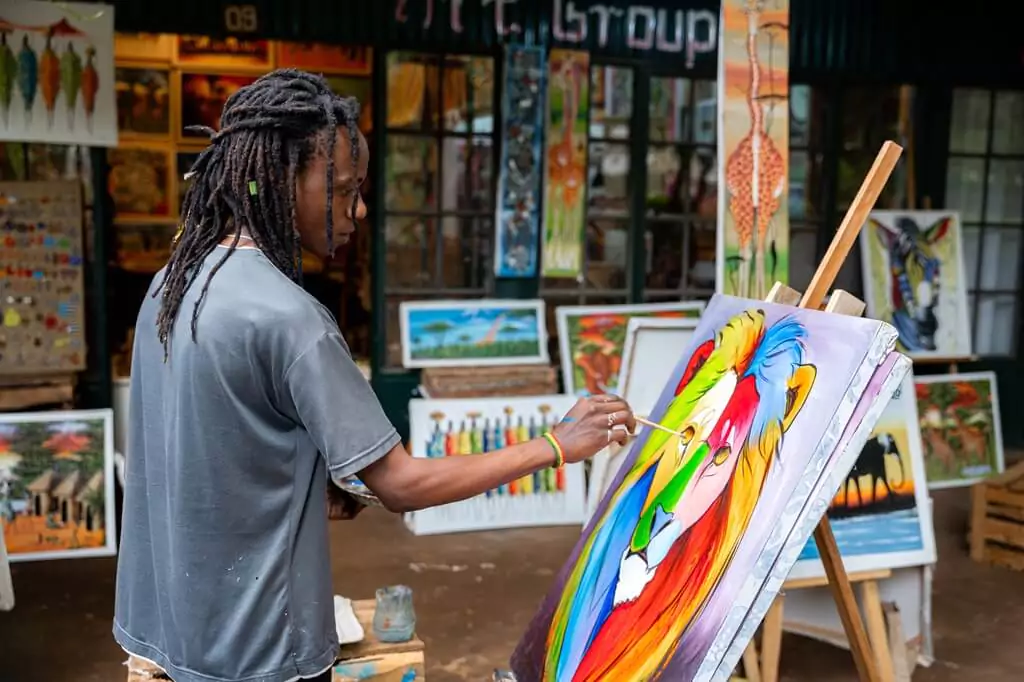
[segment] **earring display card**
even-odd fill
[[[537,271],[539,228],[539,197],[541,190],[541,173],[543,121],[543,100],[545,73],[545,54],[543,48],[510,44],[507,48],[505,84],[502,104],[503,112],[504,141],[499,181],[496,223],[497,227],[495,269],[496,276],[518,278],[535,276]]]
[[[80,183],[76,180],[53,182],[18,182],[0,183],[0,279],[0,376],[19,376],[81,371],[85,368],[86,355],[83,306],[84,283],[83,220]]]

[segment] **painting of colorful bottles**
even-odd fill
[[[117,132],[113,47],[113,12],[90,5],[74,3],[18,2],[0,6],[0,140],[102,146],[116,146]]]
[[[428,457],[434,458],[456,455],[469,455],[482,454],[538,438],[549,431],[557,419],[551,412],[551,405],[542,404],[537,407],[538,415],[515,414],[514,408],[507,406],[503,409],[504,417],[492,419],[477,411],[468,412],[457,423],[439,410],[430,414],[435,426],[426,445]],[[549,468],[519,479],[488,493],[503,495],[524,495],[559,492],[565,489],[565,470]]]
[[[413,456],[425,458],[473,458],[540,438],[554,428],[575,403],[575,397],[567,395],[547,395],[460,399],[412,399],[409,404],[411,449]],[[582,464],[574,463],[557,469],[549,467],[517,479],[471,499],[406,515],[406,524],[418,535],[504,528],[582,524],[585,510],[585,477]]]

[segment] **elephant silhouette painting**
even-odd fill
[[[827,513],[840,551],[848,571],[860,571],[920,565],[935,561],[934,536],[927,500],[927,481],[913,377],[909,376],[891,399],[859,453],[856,462],[838,486]],[[790,577],[803,578],[821,575],[821,566],[813,539],[804,547]]]
[[[900,497],[898,490],[907,480],[906,472],[897,443],[893,435],[889,433],[882,433],[868,440],[847,477],[839,494],[843,499],[843,509],[854,509],[877,504],[886,500]],[[899,471],[899,478],[891,483],[886,458],[891,456]],[[885,493],[881,495],[880,486]]]

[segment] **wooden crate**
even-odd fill
[[[972,489],[972,510],[970,540],[970,553],[973,560],[980,562],[987,562],[1017,570],[1024,571],[1024,462],[1020,462],[1000,475],[975,484]]]
[[[545,365],[514,365],[512,366],[434,368],[424,369],[421,376],[421,383],[431,398],[501,397],[516,396],[549,395],[558,393],[557,374],[553,367]]]
[[[352,601],[353,610],[366,635],[361,642],[342,646],[332,674],[332,682],[353,682],[357,680],[371,682],[406,682],[411,679],[420,682],[425,681],[424,643],[416,636],[408,642],[391,644],[380,642],[373,632],[372,621],[375,608],[375,600]]]

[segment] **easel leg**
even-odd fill
[[[894,682],[895,678],[892,661],[892,654],[889,646],[887,630],[877,582],[870,580],[861,584],[861,593],[869,637],[878,664],[880,682]]]
[[[778,682],[781,651],[781,646],[784,600],[783,594],[779,593],[768,611],[764,620],[761,647],[761,664],[760,669],[762,682]]]
[[[830,525],[826,515],[818,525],[814,533],[817,548],[823,560],[823,565],[846,633],[857,670],[862,682],[881,682],[876,662],[872,653],[852,588],[847,575]]]
[[[762,682],[762,677],[760,673],[760,666],[757,649],[753,639],[744,651],[742,659],[745,678],[748,682]]]

